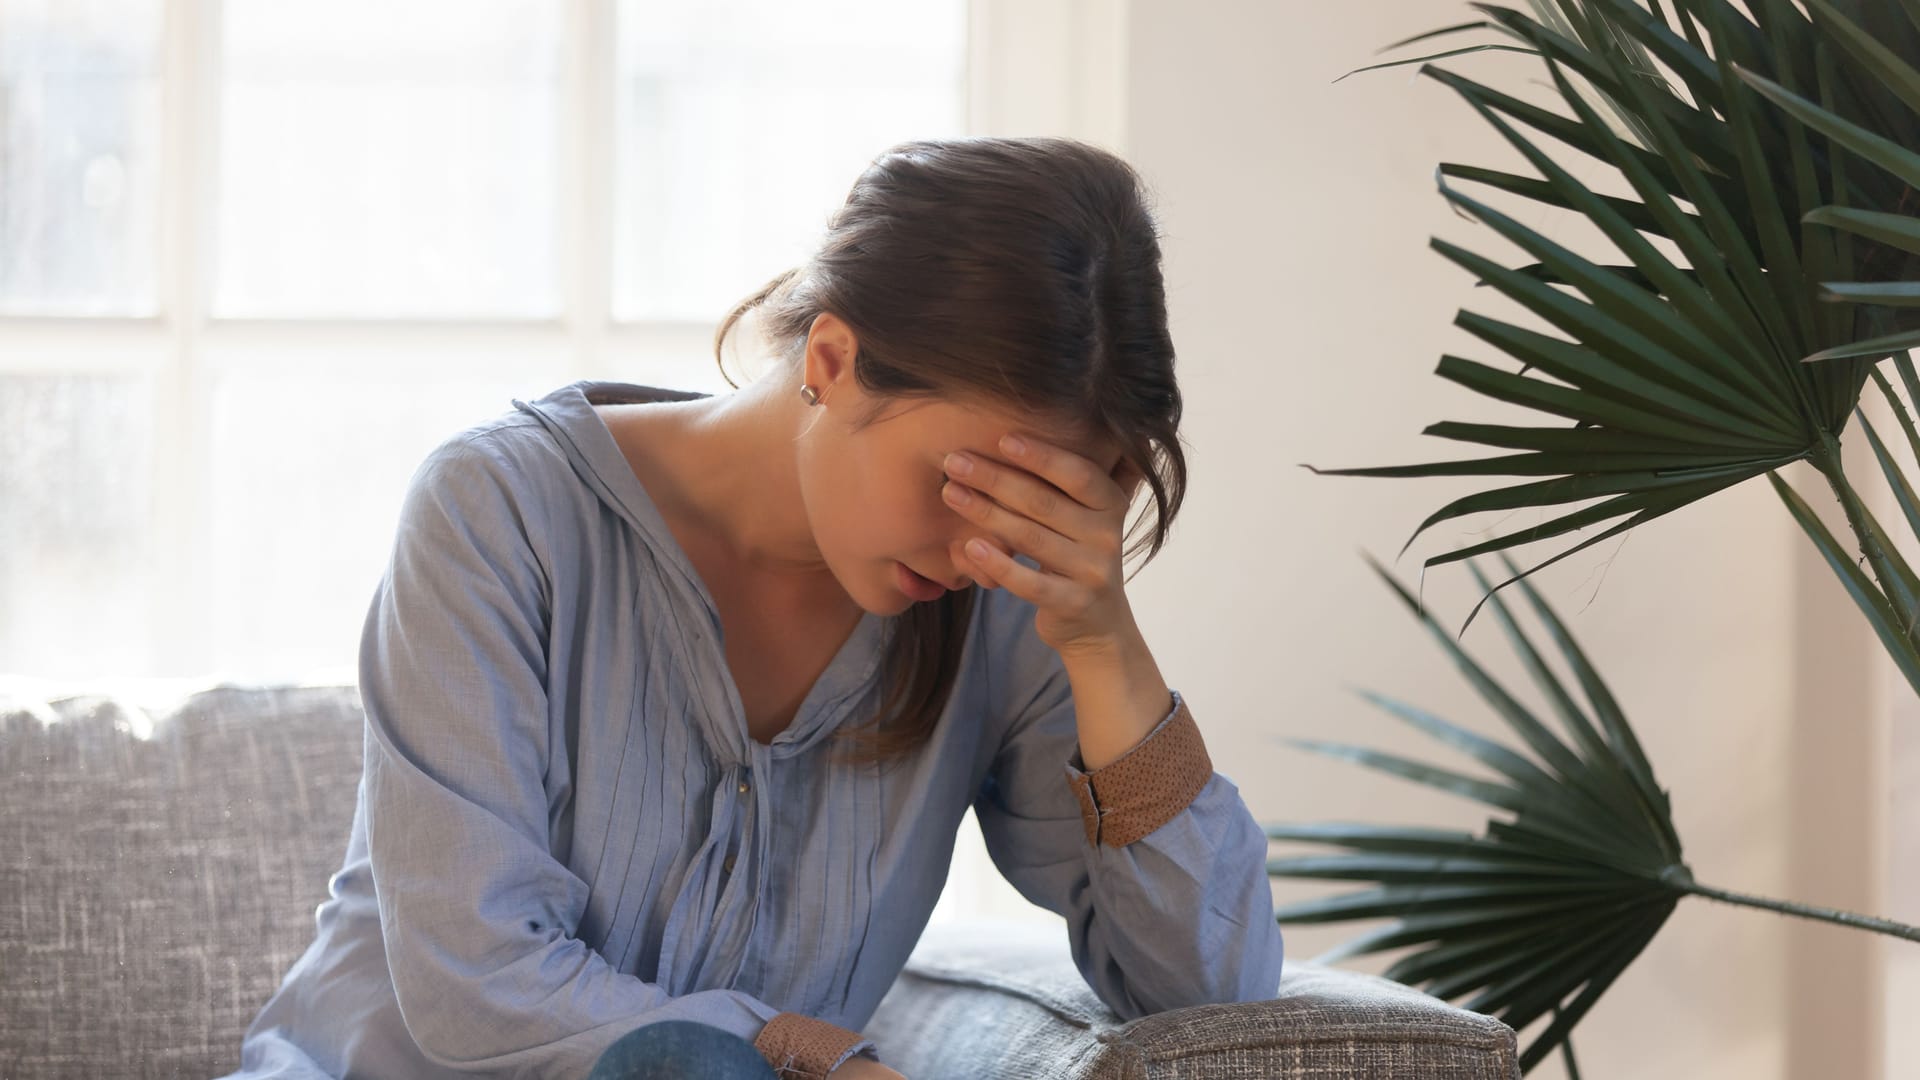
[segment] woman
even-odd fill
[[[958,823],[973,808],[996,866],[1029,899],[1063,916],[1074,959],[1094,991],[1121,1016],[1275,994],[1283,956],[1264,868],[1265,840],[1231,781],[1214,772],[1192,715],[1155,666],[1123,593],[1123,519],[1141,485],[1153,493],[1157,554],[1186,486],[1156,229],[1136,173],[1118,157],[1074,140],[969,138],[901,144],[875,160],[856,183],[815,254],[730,312],[714,344],[751,311],[775,369],[720,397],[591,379],[569,385],[446,439],[411,478],[390,563],[368,613],[359,662],[366,729],[364,777],[345,859],[316,915],[318,935],[246,1032],[241,1077],[668,1076],[899,1077],[860,1030],[903,965],[942,890]]]

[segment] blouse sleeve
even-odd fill
[[[990,857],[1026,899],[1065,917],[1072,957],[1094,992],[1123,1019],[1197,1004],[1265,1000],[1277,995],[1284,955],[1266,871],[1266,838],[1230,780],[1214,771],[1192,714],[1176,689],[1167,715],[1125,755],[1090,773],[1083,769],[1071,688],[1059,655],[1030,635],[1011,663],[1012,687],[1037,687],[1017,709],[974,805]]]
[[[463,434],[437,447],[408,483],[390,562],[369,611],[359,654],[359,682],[366,716],[364,776],[369,853],[385,948],[400,1011],[421,1052],[441,1068],[478,1076],[584,1075],[615,1040],[643,1024],[678,1018],[713,1025],[748,1039],[786,1076],[820,1076],[871,1044],[856,1033],[815,1018],[781,1011],[743,992],[715,989],[675,996],[612,965],[574,935],[585,910],[589,886],[553,856],[549,841],[550,794],[544,783],[553,746],[545,691],[550,589],[538,500],[500,445]]]

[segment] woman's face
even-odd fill
[[[900,566],[952,589],[975,584],[963,544],[977,536],[1006,552],[1008,544],[951,508],[941,494],[946,478],[943,463],[949,452],[964,451],[978,459],[1011,466],[997,447],[1003,434],[1019,431],[1085,455],[1112,474],[1120,456],[1117,446],[1080,446],[1037,419],[1002,410],[940,401],[894,402],[865,430],[851,431],[851,421],[864,413],[871,402],[852,378],[838,379],[797,445],[801,493],[817,546],[840,584],[863,609],[881,615],[899,614],[925,598],[911,595],[900,577]]]

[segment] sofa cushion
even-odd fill
[[[362,716],[358,693],[352,686],[305,688],[215,687],[158,705],[119,696],[34,696],[9,683],[0,691],[0,922],[0,1077],[213,1077],[238,1068],[240,1034],[315,934],[314,914],[345,851],[360,773]]]
[[[1092,993],[1070,959],[1064,926],[974,923],[929,926],[899,979],[866,1029],[887,1063],[915,1080],[1058,1077],[1074,1080],[1231,1080],[1299,1077],[1326,1080],[1373,1078],[1508,1080],[1519,1076],[1514,1032],[1497,1019],[1464,1010],[1382,977],[1289,960],[1276,998],[1266,1002],[1197,1006],[1122,1022]]]

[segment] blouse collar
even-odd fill
[[[645,541],[662,573],[663,591],[677,601],[680,646],[697,670],[708,708],[699,709],[709,744],[724,764],[746,763],[754,752],[738,691],[725,660],[724,634],[713,598],[593,405],[701,399],[711,394],[616,381],[583,379],[559,388],[532,402],[513,399],[514,407],[536,417],[553,436],[586,486]],[[775,758],[797,755],[813,746],[854,715],[879,666],[891,619],[867,611],[799,708],[794,721],[766,747]]]

